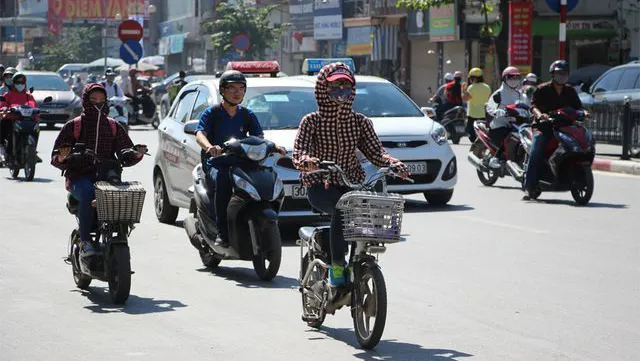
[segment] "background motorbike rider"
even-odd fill
[[[502,165],[503,145],[504,139],[511,133],[510,117],[506,117],[504,107],[507,105],[521,103],[528,103],[526,96],[519,91],[522,81],[521,74],[518,68],[510,66],[503,70],[502,75],[502,84],[491,96],[486,106],[487,114],[494,118],[490,122],[490,130],[489,135],[493,143],[499,148],[495,156],[490,159],[489,168],[499,169]]]
[[[105,81],[101,82],[101,85],[104,87],[107,94],[107,100],[113,97],[122,97],[124,96],[123,92],[122,87],[119,86],[114,82],[116,75],[112,68],[108,68],[105,72]]]
[[[67,188],[78,201],[78,215],[81,244],[81,258],[86,258],[99,253],[99,248],[93,244],[90,234],[94,216],[94,209],[91,204],[95,197],[94,184],[97,180],[97,167],[91,156],[68,164],[66,159],[75,143],[84,143],[87,149],[93,150],[97,157],[104,159],[114,159],[119,152],[133,147],[138,153],[124,155],[121,161],[124,166],[132,166],[138,163],[147,151],[147,147],[143,145],[134,145],[124,129],[113,120],[108,119],[108,107],[106,103],[106,90],[99,84],[87,84],[84,89],[82,98],[83,104],[83,111],[80,117],[66,123],[56,138],[51,156],[51,164],[64,171]],[[75,140],[74,129],[75,121],[80,121],[81,125],[79,138]],[[114,137],[112,126],[110,122],[116,123],[116,132]]]
[[[538,79],[535,73],[530,73],[528,74],[527,74],[523,82],[523,87],[521,88],[521,92],[526,96],[530,103],[533,93],[536,89],[538,84]]]
[[[365,174],[356,155],[357,148],[375,165],[381,167],[393,165],[401,171],[404,178],[409,176],[406,166],[396,159],[386,154],[369,118],[353,110],[352,105],[356,95],[355,77],[349,68],[344,63],[334,63],[324,66],[318,74],[315,89],[315,95],[319,110],[302,117],[295,141],[293,155],[294,166],[301,171],[302,184],[308,188],[308,199],[313,207],[331,215],[330,249],[332,266],[329,270],[329,282],[332,287],[339,287],[345,285],[345,248],[347,244],[344,240],[341,212],[334,207],[342,195],[350,190],[343,183],[339,174],[331,174],[329,184],[324,184],[324,175],[307,173],[317,169],[320,161],[333,161],[342,168],[352,182],[363,182]]]
[[[3,81],[4,85],[0,88],[0,95],[2,95],[12,89],[12,84],[13,80],[12,79],[15,74],[17,71],[16,69],[12,67],[7,67],[2,74]]]
[[[463,85],[462,90],[462,100],[467,102],[467,118],[466,131],[469,135],[469,138],[472,143],[477,139],[474,128],[474,122],[478,120],[484,121],[486,117],[486,104],[491,94],[491,89],[489,85],[484,82],[483,73],[481,69],[476,67],[471,69],[468,74],[468,82]]]
[[[446,102],[445,95],[445,91],[446,85],[454,80],[453,74],[448,72],[444,76],[444,81],[442,85],[438,88],[435,94],[429,101],[431,103],[435,105],[436,116],[436,120],[439,121],[442,119],[443,110],[442,105]]]
[[[438,107],[442,114],[455,107],[463,105],[462,94],[462,80],[463,74],[459,70],[454,73],[454,80],[446,84],[444,90],[444,97],[445,101],[442,106]]]
[[[18,72],[13,75],[11,83],[12,85],[12,89],[3,95],[5,97],[5,101],[0,103],[0,113],[7,110],[12,107],[23,105],[31,107],[37,107],[37,104],[33,96],[27,90],[27,77],[22,73]],[[12,154],[12,136],[10,136],[13,129],[13,118],[9,115],[3,115],[0,121],[0,161],[4,162],[5,157],[10,157]],[[7,150],[2,146],[7,140]]]
[[[569,77],[569,66],[567,62],[563,60],[556,60],[550,65],[549,70],[552,76],[552,80],[542,84],[537,88],[533,94],[531,104],[533,113],[537,122],[544,122],[549,120],[548,113],[565,107],[570,107],[578,110],[583,108],[581,101],[575,89],[567,84]],[[532,144],[531,153],[526,168],[524,188],[525,192],[523,200],[530,200],[535,192],[537,186],[539,169],[544,156],[544,150],[548,141],[552,135],[551,127],[540,129],[535,133]]]
[[[186,74],[185,72],[181,70],[178,77],[173,81],[171,86],[169,86],[167,93],[168,93],[169,99],[169,104],[172,104],[177,95],[182,88],[183,87],[187,84],[186,79],[185,81]]]
[[[240,105],[246,92],[246,79],[240,71],[230,70],[225,72],[220,76],[219,85],[219,90],[222,97],[221,103],[205,110],[200,117],[196,132],[196,141],[202,149],[201,153],[203,169],[207,175],[208,184],[211,190],[215,184],[215,208],[218,233],[216,244],[224,247],[228,246],[227,207],[232,195],[232,185],[229,172],[236,160],[231,157],[222,157],[214,159],[208,158],[220,156],[225,142],[232,138],[241,139],[251,136],[263,137],[263,130],[254,113],[247,108]],[[279,152],[284,155],[286,151],[279,146]]]

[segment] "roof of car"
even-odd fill
[[[20,72],[26,75],[49,75],[60,76],[57,72],[45,71],[22,71]]]
[[[356,75],[355,78],[356,78],[356,82],[379,83],[389,83],[389,81],[385,79],[379,77],[364,75]],[[296,75],[294,76],[289,76],[290,79],[301,79],[315,83],[317,79],[317,75]]]

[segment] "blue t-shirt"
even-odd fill
[[[196,133],[204,130],[210,143],[213,145],[223,146],[225,142],[232,138],[242,139],[247,137],[247,132],[244,128],[245,122],[242,112],[247,111],[250,119],[248,133],[253,136],[259,136],[264,133],[254,113],[247,108],[239,106],[235,115],[232,118],[222,106],[216,114],[223,119],[213,119],[214,107],[210,107],[203,112],[199,120],[199,123],[196,129]]]

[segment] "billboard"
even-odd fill
[[[122,19],[127,19],[132,15],[145,13],[145,0],[49,0],[48,12],[50,18],[55,18],[61,20],[105,19],[105,15],[109,19],[115,19],[118,13]]]

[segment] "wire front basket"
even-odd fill
[[[108,182],[100,181],[95,184],[95,192],[97,204],[97,214],[99,222],[116,222],[139,223],[144,202],[146,192],[141,182],[124,182],[116,184],[112,184]]]
[[[401,227],[405,200],[399,194],[385,194],[373,192],[359,191],[353,191],[344,194],[337,203],[336,208],[342,211],[343,217],[343,230],[345,241],[350,242],[373,242],[392,243],[401,241]]]

